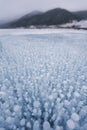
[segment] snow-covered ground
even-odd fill
[[[1,32],[0,41],[0,130],[87,130],[87,33],[86,31],[62,30],[57,31],[53,30],[48,30],[50,31],[44,30],[32,30],[32,34],[28,29],[27,32],[29,33],[23,33],[23,35],[17,35],[21,33],[14,32],[12,36],[8,29],[6,34],[4,29],[3,35]]]
[[[77,22],[79,21],[74,21],[71,23],[69,23],[65,24],[59,26],[61,27],[71,27],[75,26],[75,27],[87,29],[87,20],[80,20],[82,21]]]
[[[35,34],[53,34],[51,33],[56,34],[57,33],[58,34],[62,33],[61,34],[63,33],[63,36],[65,33],[65,35],[69,33],[78,33],[83,34],[81,33],[86,33],[86,31],[82,30],[78,31],[80,30],[69,29],[71,30],[67,29],[61,29],[57,28],[53,29],[55,28],[51,29],[53,28],[48,29],[50,28],[42,29],[24,29],[20,28],[22,29],[19,28],[15,29],[0,29],[0,36],[6,35],[4,36],[9,35],[22,35]]]

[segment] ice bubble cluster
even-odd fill
[[[65,33],[58,34],[36,34],[21,36],[1,36],[0,39],[0,130],[87,130],[87,34],[85,33],[82,34],[78,33],[65,34]]]

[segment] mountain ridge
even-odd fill
[[[74,20],[79,21],[85,19],[87,19],[87,11],[81,11],[71,12],[65,9],[59,8],[54,8],[56,9],[52,9],[45,12],[38,11],[34,11],[26,15],[25,15],[22,17],[4,26],[7,28],[13,28],[22,27],[27,28],[33,25],[34,26],[40,26],[47,25],[45,26],[55,25],[59,25],[71,22]]]
[[[77,16],[74,15],[70,12],[64,9],[58,8],[54,8],[56,9],[52,9],[40,14],[37,14],[28,18],[24,18],[23,20],[23,17],[18,21],[11,24],[12,27],[28,27],[32,25],[36,26],[41,25],[48,25],[46,26],[53,25],[58,25],[63,24],[69,22],[73,20],[77,20],[78,19]]]
[[[82,10],[84,11],[77,11],[73,13],[80,19],[83,20],[87,20],[87,10]]]

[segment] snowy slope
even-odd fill
[[[83,31],[79,33],[80,32],[74,31],[62,31],[54,33],[47,33],[43,30],[38,34],[34,29],[34,33],[25,35],[12,35],[0,36],[0,130],[86,130],[87,128],[87,32]]]

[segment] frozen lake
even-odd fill
[[[70,30],[44,29],[38,30],[40,29],[31,30],[25,29],[27,30],[21,29],[14,30],[0,30],[0,130],[87,130],[87,31],[75,30]]]

